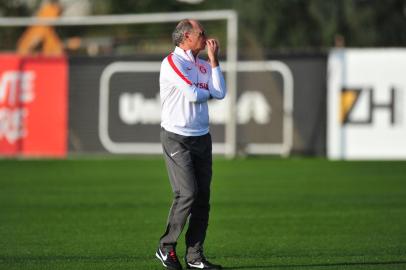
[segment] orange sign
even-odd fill
[[[63,45],[56,32],[53,27],[49,26],[41,25],[34,25],[27,28],[27,30],[23,34],[18,42],[17,48],[17,52],[22,55],[35,55],[35,49],[38,45],[42,44],[42,48],[40,54],[48,56],[58,56],[63,54]],[[45,3],[38,12],[37,15],[38,18],[57,18],[61,12],[61,8],[58,3]]]

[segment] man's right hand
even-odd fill
[[[219,45],[217,40],[215,39],[208,39],[206,42],[208,53],[209,62],[213,68],[218,66],[219,64],[218,59]]]

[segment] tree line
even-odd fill
[[[111,0],[95,1],[91,1],[93,14],[118,14],[185,11],[231,9],[238,11],[239,21],[239,50],[261,54],[265,54],[271,51],[322,51],[335,46],[356,47],[404,47],[406,43],[406,0],[400,0],[262,0],[206,0],[193,5],[173,0],[166,1],[158,0],[127,0],[123,1]],[[24,6],[24,1],[0,1],[0,13],[3,17],[12,16],[26,16],[33,12]],[[155,32],[162,36],[172,28],[172,26],[151,25],[144,28],[151,32]],[[225,35],[225,27],[210,26],[210,30],[221,36]],[[83,29],[82,34],[87,34]]]

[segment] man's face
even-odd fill
[[[189,34],[189,45],[191,50],[197,52],[205,49],[206,45],[206,36],[204,28],[197,22],[194,21],[192,22],[193,28]]]

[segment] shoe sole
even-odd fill
[[[205,268],[191,267],[189,266],[185,269],[199,269],[214,270],[220,270],[223,268]]]
[[[222,267],[218,268],[203,268],[191,266],[190,264],[186,262],[186,269],[199,269],[214,270],[220,270],[224,269]]]

